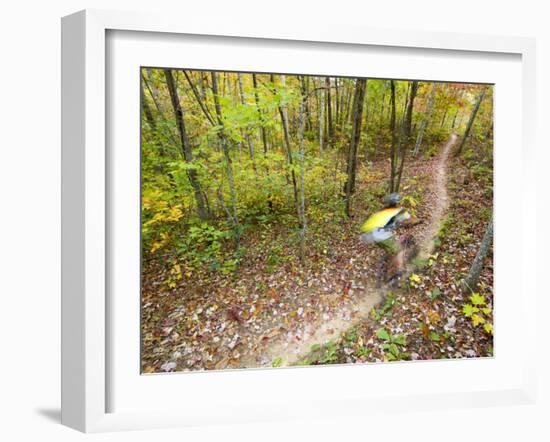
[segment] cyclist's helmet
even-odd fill
[[[400,203],[401,199],[399,193],[395,192],[390,194],[389,194],[384,197],[384,203],[385,203],[387,207],[394,207],[398,205]]]

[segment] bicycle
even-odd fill
[[[381,257],[378,263],[376,275],[376,287],[381,288],[383,287],[388,288],[395,287],[399,282],[403,275],[407,273],[407,265],[417,256],[419,249],[415,239],[411,234],[406,233],[398,237],[400,246],[400,250],[397,255],[392,256],[386,253]]]

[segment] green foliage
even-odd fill
[[[391,291],[386,297],[384,303],[380,309],[373,308],[371,311],[371,317],[377,321],[381,320],[385,315],[391,316],[391,311],[396,302],[395,296]]]
[[[409,357],[408,353],[404,352],[405,347],[407,343],[406,338],[403,334],[391,335],[385,328],[381,328],[376,331],[376,337],[382,341],[382,349],[384,350],[385,360],[392,361],[408,359]]]
[[[492,180],[492,174],[493,172],[492,167],[489,167],[483,164],[476,163],[471,166],[471,170],[476,180],[486,180],[484,181]]]
[[[376,332],[376,336],[381,339],[386,341],[390,341],[390,334],[384,329],[380,329]]]
[[[450,228],[452,227],[455,222],[454,215],[450,212],[444,219],[441,225],[438,233],[438,237],[440,238],[444,238],[448,233]]]
[[[366,358],[370,356],[372,352],[372,349],[366,346],[362,345],[356,350],[356,352],[358,357],[362,358]]]
[[[338,363],[338,347],[336,343],[332,341],[330,341],[324,344],[315,344],[311,346],[311,351],[309,355],[298,363],[298,365],[315,365],[334,364]]]
[[[277,270],[280,265],[284,263],[290,261],[291,257],[285,250],[284,246],[279,242],[274,242],[271,246],[267,255],[266,263],[266,267],[267,271],[271,273]]]
[[[358,337],[357,327],[354,327],[346,333],[345,337],[344,337],[346,341],[350,342],[354,342],[357,341]]]
[[[322,364],[333,364],[338,362],[337,347],[337,346],[333,341],[329,341],[326,345],[325,343],[323,350],[324,350],[323,356],[319,359],[319,363]]]
[[[407,208],[413,217],[417,216],[416,215],[416,209],[418,205],[419,202],[417,198],[416,198],[412,195],[407,195],[402,198],[402,205]]]
[[[479,310],[478,308],[473,306],[470,304],[464,304],[463,307],[462,311],[465,317],[471,318],[473,314]]]
[[[478,293],[472,293],[468,300],[471,302],[463,304],[462,312],[465,317],[470,319],[472,323],[475,327],[482,326],[485,332],[492,335],[493,331],[492,322],[493,315],[492,308],[487,303],[485,296]]]
[[[409,276],[408,281],[409,287],[414,288],[419,288],[422,281],[422,279],[419,274],[413,273]]]
[[[421,271],[425,269],[428,265],[429,262],[428,259],[423,259],[419,257],[414,257],[411,262],[415,270]]]
[[[441,296],[441,290],[437,287],[436,287],[430,292],[430,296],[429,296],[431,301],[435,301],[437,299]]]
[[[232,251],[226,245],[233,237],[233,232],[230,230],[221,230],[205,222],[198,225],[191,226],[188,230],[186,235],[175,240],[177,245],[176,253],[178,266],[183,262],[186,272],[201,269],[207,269],[211,271],[217,271],[223,274],[228,274],[234,272],[238,265],[243,255],[243,250]]]
[[[429,272],[431,268],[435,265],[439,256],[439,253],[429,255],[427,258],[414,257],[411,261],[415,270],[423,272]]]

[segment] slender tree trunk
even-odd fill
[[[141,103],[141,108],[143,109],[143,113],[152,133],[155,146],[158,150],[160,156],[162,157],[166,156],[166,149],[163,142],[157,142],[157,133],[158,127],[148,100],[145,94],[144,88],[144,84],[147,80],[141,75],[140,87]],[[164,174],[165,172],[165,166],[163,162],[158,162],[155,168],[159,173]],[[176,146],[179,144],[172,135],[171,138]],[[159,112],[159,117],[164,118],[160,111]]]
[[[319,117],[319,142],[320,154],[323,154],[324,148],[323,141],[325,140],[323,139],[324,133],[324,111],[326,90],[321,90],[320,93]]]
[[[149,86],[151,93],[152,96],[155,101],[160,104],[159,92],[155,84],[153,74],[151,68],[146,68],[147,77],[148,77]]]
[[[365,104],[364,102],[365,109],[364,130],[366,136],[365,139],[365,162],[368,161],[368,137],[367,139],[368,131],[368,125],[370,116],[369,115],[370,109],[368,101],[368,79],[366,79],[365,84]]]
[[[427,107],[420,125],[414,149],[413,156],[416,157],[419,152],[422,143],[424,132],[429,121],[433,110],[435,92],[437,88],[437,83],[433,83],[432,86],[429,97]]]
[[[493,214],[491,217],[487,225],[486,230],[479,249],[473,262],[468,275],[463,282],[463,288],[465,292],[475,291],[478,284],[480,274],[483,268],[483,265],[488,253],[493,240]]]
[[[352,117],[352,112],[350,112],[352,104],[352,92],[350,87],[346,92],[346,98],[345,103],[344,114],[342,120],[342,127],[344,131],[344,129]]]
[[[440,128],[443,128],[445,123],[448,111],[449,110],[445,109],[442,119],[440,126]]]
[[[305,119],[305,112],[306,102],[308,97],[305,94],[305,84],[304,77],[300,77],[302,86],[302,96],[299,117],[298,139],[299,143],[300,165],[300,208],[299,212],[301,219],[300,244],[300,258],[302,263],[305,263],[306,253],[305,246],[307,230],[307,218],[305,210],[305,150],[304,141]]]
[[[328,144],[332,145],[334,138],[334,134],[333,117],[332,113],[331,94],[331,82],[329,77],[326,77],[325,80],[327,95],[327,115],[328,137]]]
[[[493,121],[492,121],[485,135],[485,139],[489,139],[492,136],[493,132],[494,125]]]
[[[418,86],[418,81],[413,81],[410,88],[410,93],[408,105],[405,120],[402,125],[401,137],[400,142],[400,154],[401,154],[399,171],[398,173],[397,180],[394,191],[398,192],[400,187],[405,160],[407,150],[411,135],[412,117],[413,108]]]
[[[341,82],[337,77],[334,80],[334,92],[335,114],[335,125],[337,128],[340,124],[340,120],[341,110],[343,106],[342,104],[343,90],[343,78]]]
[[[249,153],[250,159],[251,159],[254,172],[257,176],[257,170],[255,158],[254,146],[252,141],[252,137],[248,128],[246,130],[246,137]],[[241,73],[238,73],[238,82],[240,97],[241,104],[244,106],[246,104],[245,102],[243,82],[243,78]]]
[[[403,104],[401,115],[401,125],[403,125],[404,120],[405,122],[407,107],[409,100],[409,95],[411,86],[411,82],[408,82],[407,85],[406,93],[405,98]]]
[[[461,113],[460,112],[460,117],[456,127],[458,128],[456,129],[460,129],[460,127],[461,127],[464,115]]]
[[[144,92],[143,84],[145,80],[141,77],[140,86],[140,91],[141,105],[145,118],[154,134],[157,128],[155,120],[152,112]]]
[[[200,90],[202,94],[203,99],[205,99],[206,95],[207,83],[207,78],[205,72],[202,72],[201,70],[199,77],[199,84]]]
[[[314,125],[313,127],[312,117],[312,113],[313,113],[310,107],[309,101],[306,101],[306,127],[308,131],[313,131]],[[306,96],[309,96],[310,82],[310,78],[308,75],[305,80],[305,92]]]
[[[366,81],[365,79],[357,79],[355,89],[353,101],[352,120],[352,132],[348,158],[346,188],[345,186],[346,196],[346,204],[345,208],[347,217],[351,217],[350,205],[351,195],[354,193],[355,189],[357,162],[357,151],[360,138],[362,123],[362,118]]]
[[[209,123],[214,126],[215,123],[210,110],[208,107],[205,96],[201,96],[199,92],[195,86],[188,72],[184,70],[183,72],[186,79],[198,104]]]
[[[455,112],[452,122],[451,130],[454,130],[455,129],[456,121],[458,114],[458,108]]]
[[[289,128],[288,117],[288,113],[286,105],[281,105],[283,106],[279,106],[279,111],[281,118],[283,129],[284,141],[287,153],[288,162],[291,167],[291,175],[292,179],[294,200],[295,206],[298,211],[298,204],[299,206],[298,197],[297,183],[293,165],[292,150],[290,140]],[[286,79],[284,75],[281,76],[281,81],[284,87],[286,84]]]
[[[478,96],[476,103],[472,112],[465,132],[460,145],[456,153],[456,157],[460,155],[466,143],[471,131],[474,122],[482,101],[486,93],[486,89],[483,89]]]
[[[256,74],[252,74],[253,83],[255,100],[260,122],[260,130],[264,151],[264,155],[266,155],[268,150],[267,145],[267,141],[265,125],[264,117],[260,107],[260,104],[258,91]]]
[[[172,128],[167,119],[161,106],[161,103],[156,100],[152,87],[147,79],[142,75],[141,78],[146,87],[153,102],[160,118],[166,124],[160,127],[166,127],[166,132],[168,136],[175,146],[180,146],[179,135],[176,136],[172,129]],[[160,150],[162,154],[169,153],[164,146],[160,146]]]
[[[231,156],[229,150],[228,140],[220,103],[219,98],[218,84],[216,72],[212,71],[211,73],[212,89],[218,125],[222,128],[218,132],[224,154],[230,190],[232,216],[235,232],[237,246],[239,245],[240,239],[240,235],[239,222],[236,205],[236,192],[234,180]]]
[[[398,139],[397,141],[396,120],[396,111],[395,88],[395,84],[394,80],[390,80],[390,86],[391,90],[390,101],[391,110],[390,121],[391,145],[390,152],[390,167],[391,165],[389,192],[394,192],[395,186],[395,182],[397,170],[397,147]]]
[[[164,71],[175,117],[180,140],[180,145],[183,158],[188,164],[193,162],[192,150],[187,136],[184,118],[184,114],[171,70],[166,68]],[[201,219],[205,220],[209,218],[207,207],[204,194],[197,176],[197,171],[194,169],[188,169],[187,174],[188,178],[192,187],[197,205],[198,214]]]
[[[383,118],[385,111],[385,98],[387,90],[387,85],[388,87],[387,81],[383,80],[383,88],[381,102],[380,118],[380,122],[383,122]]]

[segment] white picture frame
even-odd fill
[[[336,44],[340,48],[374,47],[380,51],[398,48],[403,51],[426,50],[435,58],[450,54],[473,54],[479,61],[493,53],[518,59],[521,72],[521,127],[513,128],[522,148],[502,155],[512,162],[521,160],[522,184],[517,191],[521,202],[520,240],[515,246],[521,260],[521,278],[517,281],[516,308],[521,313],[536,302],[535,266],[531,264],[536,253],[534,241],[521,241],[530,222],[536,218],[535,173],[534,111],[535,105],[535,44],[533,39],[408,31],[392,31],[331,25],[322,27],[303,25],[299,27],[248,23],[220,22],[197,18],[182,24],[177,17],[95,10],[85,10],[62,19],[62,384],[62,424],[85,432],[242,422],[355,414],[363,415],[371,412],[530,403],[534,400],[536,368],[532,360],[518,361],[505,380],[488,384],[487,389],[477,384],[471,391],[463,386],[451,392],[434,385],[423,394],[396,389],[385,394],[370,395],[359,389],[356,395],[348,395],[334,391],[307,401],[260,403],[257,398],[240,396],[215,406],[141,408],[116,410],[110,403],[114,355],[110,340],[115,317],[109,297],[108,251],[114,230],[109,228],[113,200],[109,194],[108,117],[108,80],[109,33],[141,32],[153,37],[196,36],[253,41],[269,41],[271,45]],[[350,379],[356,379],[368,371],[377,375],[421,375],[439,362],[354,367],[332,367],[181,374],[175,376],[194,376],[191,383],[203,386],[231,384],[237,386],[250,382],[257,387],[267,383],[278,388],[285,383],[301,383],[304,387],[303,393],[311,392],[306,384],[312,373],[321,373],[328,379],[337,379],[346,369]],[[534,345],[535,323],[519,312],[515,324],[523,330],[524,353],[530,354],[529,347]],[[455,361],[466,376],[485,370],[507,368],[490,361]],[[177,384],[174,376],[158,376],[151,386],[161,396]],[[501,326],[496,312],[496,336],[507,336],[505,321]],[[200,389],[186,390],[189,403],[199,399]],[[511,252],[495,240],[495,255]],[[430,76],[430,66],[426,66],[424,76]],[[506,220],[497,217],[497,222],[504,226]],[[228,387],[226,394],[236,393]]]

